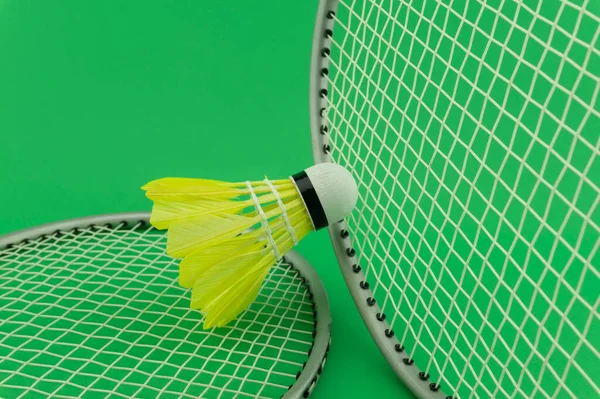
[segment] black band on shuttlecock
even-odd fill
[[[302,171],[292,176],[292,177],[304,201],[314,226],[315,230],[318,230],[328,226],[328,221],[324,209],[311,181],[306,172]]]

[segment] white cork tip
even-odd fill
[[[310,167],[305,170],[318,196],[323,208],[329,224],[335,223],[343,219],[351,213],[356,204],[358,196],[358,190],[356,182],[350,172],[340,165],[333,163],[321,163]]]

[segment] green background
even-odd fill
[[[263,177],[285,177],[311,164],[308,100],[309,67],[313,25],[318,1],[286,2],[267,0],[256,2],[152,1],[61,1],[0,0],[0,192],[0,234],[48,222],[103,213],[151,210],[139,187],[151,179],[168,176],[204,177],[234,181]],[[308,236],[297,248],[319,272],[329,293],[334,322],[331,350],[327,365],[313,397],[402,397],[410,395],[388,367],[364,327],[345,286],[325,231]]]

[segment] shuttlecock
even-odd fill
[[[232,183],[213,180],[185,178],[163,178],[148,183],[143,188],[154,203],[150,221],[157,229],[168,229],[166,254],[181,259],[179,270],[179,284],[192,289],[191,308],[198,309],[205,315],[204,328],[222,326],[234,319],[254,301],[270,268],[311,231],[316,231],[342,219],[350,213],[356,204],[358,192],[354,179],[346,169],[334,163],[322,163],[311,167],[286,179]]]

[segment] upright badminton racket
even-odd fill
[[[327,298],[321,281],[304,259],[292,251],[270,271],[255,302],[235,321],[223,328],[203,330],[201,313],[189,309],[189,295],[178,285],[178,262],[165,254],[166,234],[149,226],[147,214],[117,214],[71,220],[30,229],[0,238],[0,398],[74,397],[155,398],[298,398],[310,396],[324,365],[329,345],[331,320]]]
[[[429,0],[414,2],[395,0],[321,0],[318,13],[312,57],[311,110],[313,153],[316,162],[337,162],[352,172],[359,185],[359,201],[350,219],[329,229],[342,272],[362,317],[389,364],[418,397],[543,398],[600,398],[600,111],[600,3],[586,0],[486,1]]]

